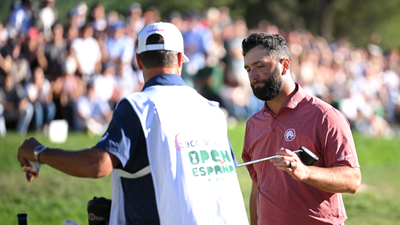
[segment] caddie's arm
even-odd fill
[[[112,172],[113,168],[120,163],[119,159],[105,150],[100,148],[93,148],[76,151],[70,151],[59,149],[49,148],[39,154],[39,161],[67,174],[74,176],[81,177],[100,178],[108,175]],[[18,160],[22,168],[24,166],[29,166],[28,160],[34,162],[35,160],[33,152],[35,147],[41,144],[34,138],[26,139],[18,150]]]

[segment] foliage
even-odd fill
[[[400,18],[399,12],[400,8],[400,1],[398,0],[389,1],[367,0],[351,0],[353,1],[342,2],[342,4],[338,6],[334,23],[335,23],[335,32],[332,34],[337,37],[345,37],[357,46],[365,46],[370,40],[371,33],[376,32],[380,34],[381,38],[381,43],[379,43],[384,49],[395,48],[399,48],[400,44],[398,38],[400,34],[399,29],[397,29]]]
[[[160,11],[162,18],[167,19],[169,14],[173,9],[183,13],[189,10],[195,9],[202,12],[209,7],[215,7],[226,6],[230,9],[232,17],[241,17],[247,20],[249,27],[256,27],[259,21],[264,20],[276,25],[286,31],[301,28],[311,31],[315,35],[319,35],[324,37],[330,42],[340,38],[346,38],[358,47],[365,47],[368,43],[372,32],[378,32],[382,40],[380,44],[384,49],[400,47],[400,40],[397,38],[400,34],[400,30],[397,29],[400,16],[397,12],[400,10],[400,0],[387,1],[371,0],[256,0],[205,0],[201,1],[191,0],[137,0],[142,6],[144,10],[155,7]],[[86,0],[89,9],[97,2],[103,3],[108,13],[113,10],[125,16],[131,2],[131,0]],[[69,11],[82,0],[72,0],[64,1],[58,0],[55,5],[59,13],[59,20],[66,25]],[[2,0],[0,3],[0,20],[4,21],[9,14],[11,4],[14,0]],[[41,0],[33,0],[37,8]]]

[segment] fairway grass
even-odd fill
[[[67,219],[72,219],[81,225],[88,224],[87,211],[87,204],[94,196],[111,198],[111,176],[99,179],[75,178],[55,170],[43,164],[39,176],[30,183],[27,182],[17,160],[17,147],[26,139],[11,131],[5,138],[0,137],[0,224],[17,224],[17,213],[28,213],[28,224],[55,225],[60,225]],[[400,224],[400,181],[398,174],[400,163],[399,138],[387,139],[366,137],[355,133],[354,136],[362,172],[362,187],[355,195],[343,194],[344,201],[349,219],[346,221],[346,225],[391,225]],[[82,149],[91,147],[97,143],[99,137],[89,137],[84,133],[70,133],[67,142],[63,144],[52,144],[45,135],[30,133],[27,137],[34,136],[42,143],[52,147],[68,149]],[[229,130],[229,137],[235,152],[238,162],[242,164],[241,155],[245,126],[244,122],[240,122],[235,128]],[[251,180],[245,167],[239,167],[237,172],[247,211],[251,187]]]

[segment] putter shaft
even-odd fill
[[[260,159],[247,162],[240,164],[237,166],[239,167],[247,165],[252,164],[259,162],[268,160],[279,157],[282,157],[282,155],[276,155],[272,156]],[[296,151],[291,151],[295,153],[299,152],[301,152],[304,150],[294,150]]]

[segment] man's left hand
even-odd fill
[[[300,181],[307,179],[309,172],[309,168],[305,165],[304,165],[300,159],[297,155],[297,154],[288,149],[281,148],[276,154],[278,155],[282,155],[282,157],[278,157],[270,160],[278,169],[288,172],[295,180]]]

